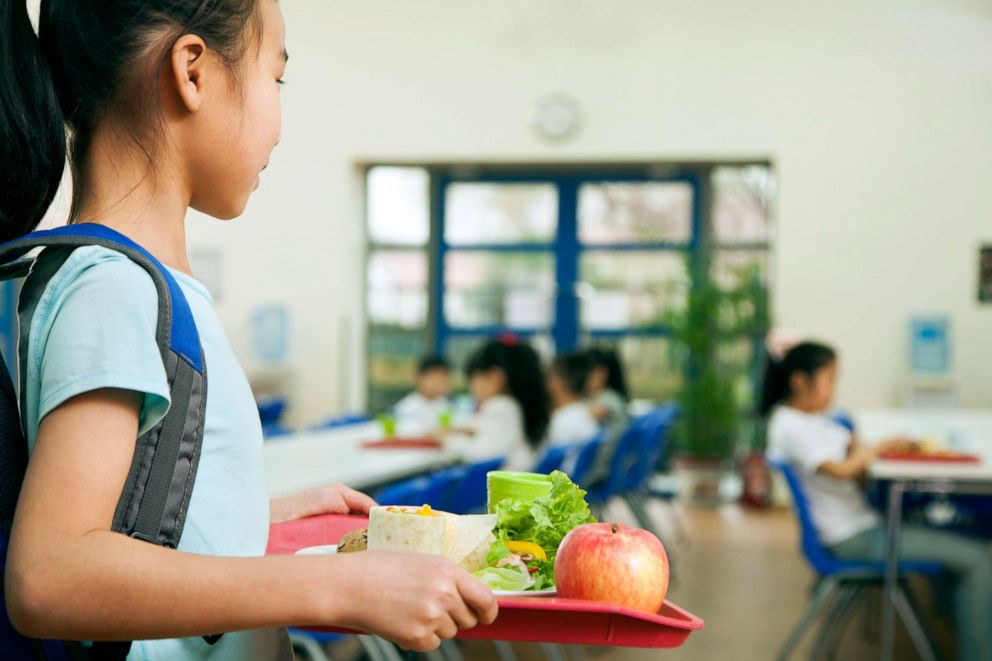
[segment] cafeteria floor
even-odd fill
[[[715,509],[685,509],[680,512],[690,540],[676,553],[673,571],[677,581],[668,594],[672,600],[706,620],[705,629],[692,635],[683,647],[671,650],[650,650],[609,648],[584,648],[584,657],[590,661],[639,661],[648,659],[762,661],[771,660],[804,610],[812,576],[798,552],[796,523],[793,514],[784,508],[757,512],[731,504]],[[852,620],[835,658],[848,660],[877,659],[881,609],[878,594],[870,596],[870,609],[861,609]],[[499,659],[490,643],[465,640],[459,644],[466,661],[495,661]],[[951,634],[947,620],[932,617],[932,607],[928,609],[928,621],[945,657],[951,657]],[[547,658],[539,645],[513,644],[520,661],[542,661]],[[658,502],[648,506],[662,533],[670,529],[670,512]],[[916,659],[916,654],[900,627],[894,659]],[[624,505],[616,505],[608,513],[612,520],[634,524]],[[811,632],[792,656],[796,659],[807,658],[815,633]],[[347,649],[337,649],[333,659],[351,659]]]

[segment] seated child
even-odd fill
[[[393,412],[397,419],[397,428],[400,434],[406,436],[413,436],[432,433],[441,427],[442,416],[450,410],[451,405],[448,397],[451,391],[451,377],[449,363],[441,356],[426,356],[419,364],[414,385],[415,390],[397,403],[393,408]]]
[[[629,398],[622,366],[616,352],[608,348],[591,348],[586,353],[590,363],[590,367],[584,390],[592,413],[603,427],[604,431],[603,443],[587,479],[592,484],[603,479],[608,475],[619,439],[630,423],[627,407]]]
[[[589,362],[586,354],[572,353],[557,357],[552,364],[548,380],[548,389],[551,400],[552,412],[548,434],[548,443],[552,445],[577,443],[590,440],[599,433],[600,427],[583,395],[589,370]]]
[[[498,457],[506,457],[505,470],[529,470],[534,462],[533,448],[543,439],[548,422],[548,396],[544,383],[544,377],[538,355],[534,349],[511,338],[487,342],[469,358],[465,370],[470,391],[479,408],[468,428],[450,430],[446,435],[446,443],[467,461],[478,461]]]
[[[828,415],[834,393],[838,364],[835,352],[830,347],[805,341],[788,351],[780,361],[771,361],[765,383],[762,410],[770,419],[768,429],[768,456],[790,463],[800,479],[808,500],[812,519],[821,541],[841,559],[882,561],[887,533],[880,517],[868,504],[859,488],[858,480],[864,477],[868,464],[883,452],[908,450],[913,443],[905,439],[894,439],[875,446],[865,445]],[[992,659],[992,627],[988,626],[992,610],[992,559],[986,546],[963,536],[922,526],[906,525],[903,530],[899,551],[899,559],[930,561],[940,564],[957,579],[954,597],[959,659]]]

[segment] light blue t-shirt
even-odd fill
[[[51,279],[38,300],[25,345],[19,346],[26,372],[23,415],[29,446],[33,450],[41,418],[71,397],[100,388],[128,389],[145,394],[138,421],[142,433],[157,423],[167,411],[170,393],[155,336],[158,317],[158,295],[151,278],[142,268],[118,252],[99,247],[76,248]],[[189,303],[203,346],[208,378],[205,426],[201,455],[179,550],[218,556],[263,556],[268,541],[269,505],[264,476],[261,427],[252,393],[212,306],[212,298],[204,286],[186,274],[170,269]],[[201,638],[135,641],[128,658],[153,661],[194,660],[277,660],[293,658],[286,629],[272,629],[227,633],[212,647]],[[35,294],[41,283],[30,275],[24,284],[26,297]],[[100,452],[100,439],[93,438],[93,452]]]

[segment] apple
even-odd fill
[[[651,532],[614,523],[591,523],[577,526],[564,537],[557,551],[554,570],[556,586],[560,597],[606,602],[654,613],[659,611],[664,601],[669,583],[669,562],[663,543]]]

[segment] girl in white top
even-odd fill
[[[833,399],[838,366],[835,352],[828,347],[805,341],[792,349],[779,361],[771,361],[765,383],[762,410],[770,414],[768,455],[774,459],[790,463],[798,475],[808,501],[812,520],[823,543],[837,556],[843,559],[881,561],[885,544],[885,530],[880,516],[870,508],[859,488],[858,480],[864,477],[867,465],[881,453],[909,451],[914,443],[906,439],[893,439],[874,446],[862,444],[848,429],[831,419],[827,413]],[[992,558],[984,545],[962,536],[921,526],[905,526],[898,555],[901,559],[937,562],[958,578],[954,597],[959,659],[992,659],[992,629],[986,624],[992,609]]]
[[[446,441],[466,461],[478,461],[499,457],[506,457],[504,468],[508,470],[527,470],[532,467],[534,456],[533,449],[543,437],[548,423],[548,396],[538,355],[531,347],[508,338],[486,343],[471,356],[466,366],[469,389],[479,408],[469,428],[452,431]]]

